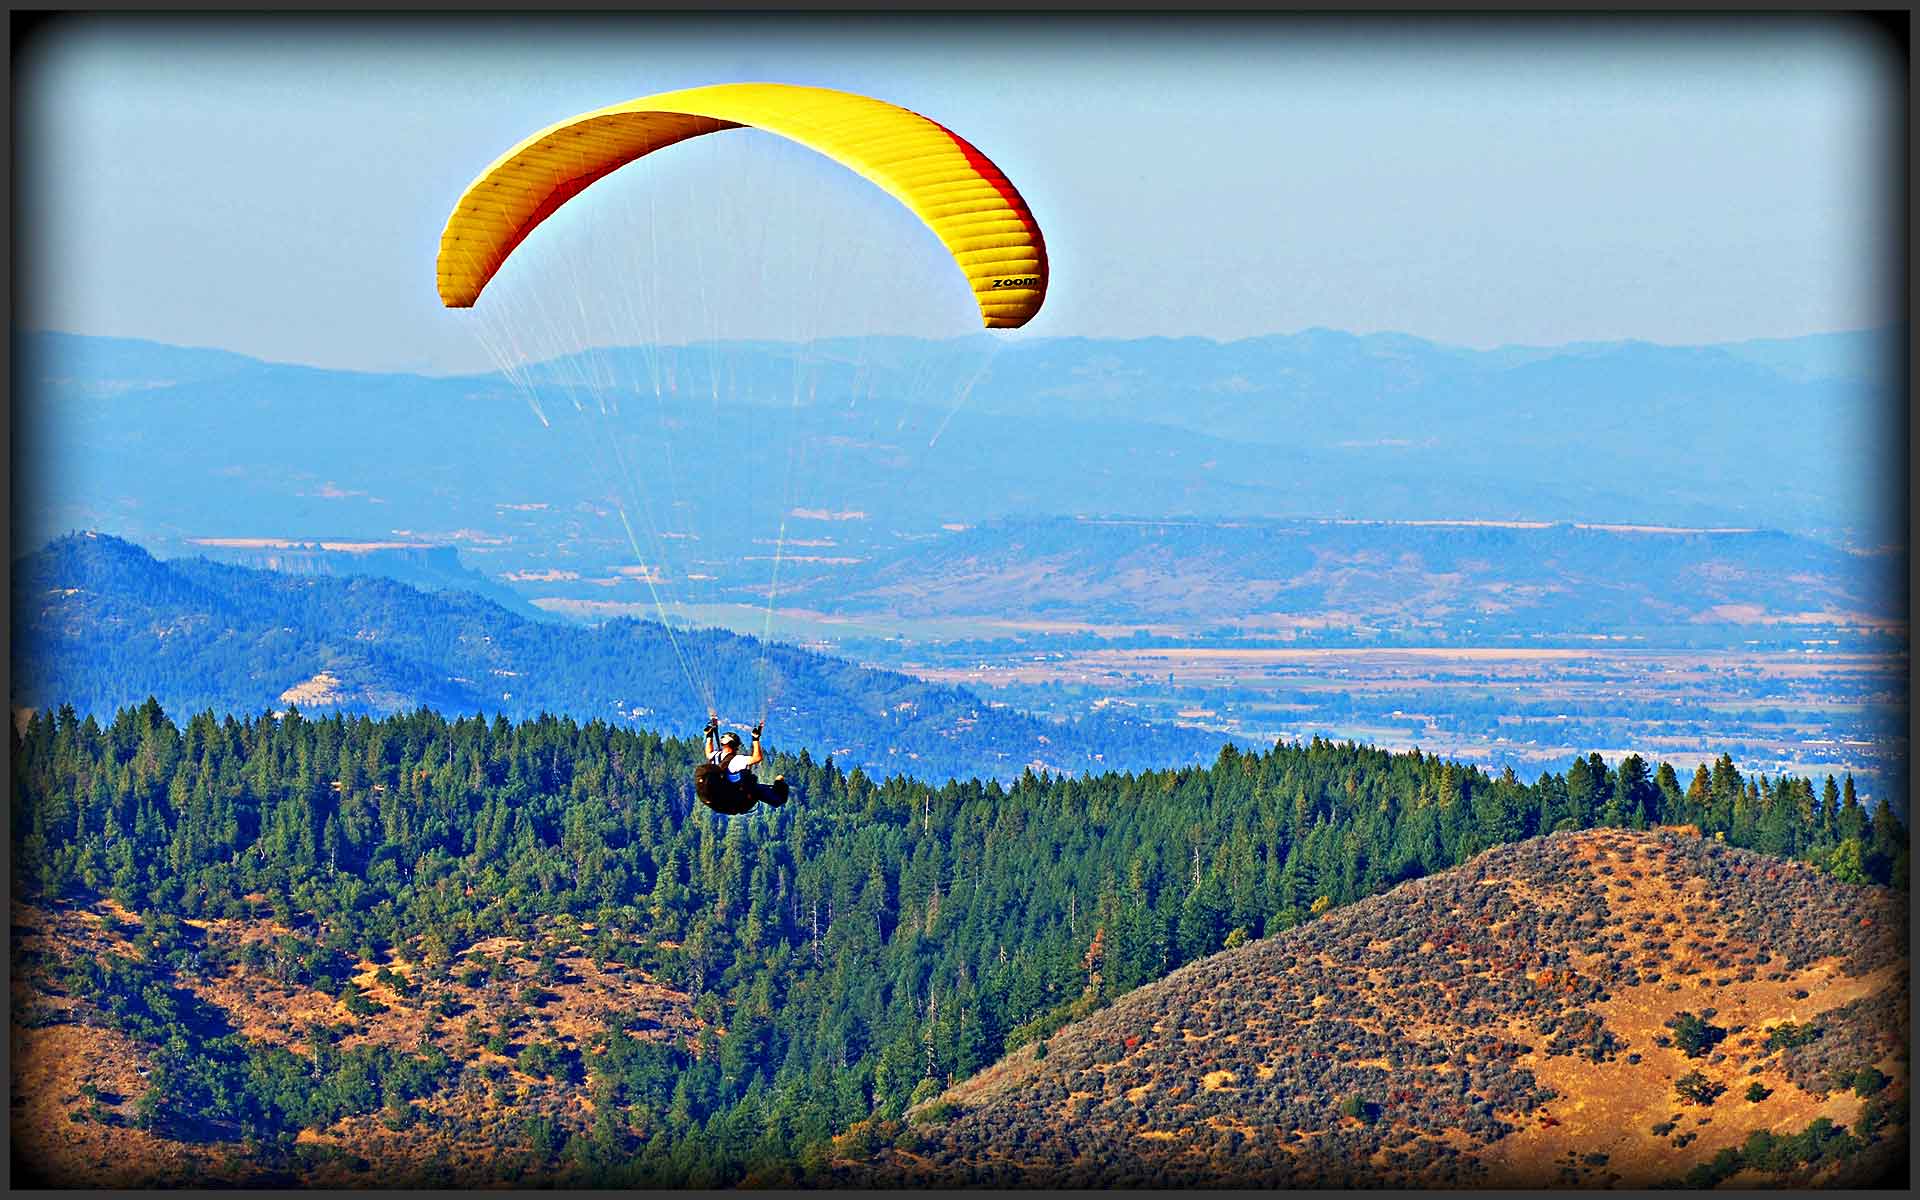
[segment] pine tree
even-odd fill
[[[1847,772],[1842,788],[1842,801],[1837,822],[1836,833],[1840,839],[1853,839],[1864,843],[1867,837],[1869,820],[1865,810],[1858,800],[1852,775]]]
[[[1822,847],[1830,847],[1837,839],[1838,820],[1841,807],[1839,788],[1833,776],[1829,774],[1825,778],[1814,831],[1816,844]]]

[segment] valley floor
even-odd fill
[[[1115,705],[1140,718],[1211,728],[1251,746],[1320,736],[1401,751],[1413,749],[1497,769],[1510,765],[1526,779],[1596,750],[1611,762],[1632,752],[1685,773],[1725,752],[1748,773],[1854,776],[1866,795],[1886,794],[1902,808],[1907,754],[1906,656],[1816,649],[1777,652],[1435,646],[1376,648],[1195,648],[1029,649],[963,661],[920,654],[884,665],[939,682],[963,685],[993,700],[1055,718]]]

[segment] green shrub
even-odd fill
[[[908,1097],[907,1103],[909,1107],[917,1105],[938,1095],[941,1089],[940,1082],[930,1077],[920,1079],[912,1090]]]
[[[1691,1012],[1681,1012],[1666,1024],[1674,1031],[1674,1043],[1689,1057],[1700,1057],[1727,1036],[1727,1030],[1711,1024],[1704,1018]]]
[[[418,988],[404,975],[383,965],[376,973],[376,980],[393,991],[397,995],[410,998]]]
[[[1675,1080],[1675,1092],[1684,1100],[1710,1107],[1725,1090],[1725,1086],[1711,1080],[1697,1069]]]
[[[1790,1022],[1785,1022],[1769,1029],[1763,1047],[1767,1053],[1807,1044],[1820,1036],[1823,1031],[1818,1027],[1810,1024],[1800,1025]]]
[[[1005,1052],[1010,1052],[1028,1043],[1045,1039],[1077,1017],[1086,1015],[1091,1008],[1076,1001],[1069,1001],[1055,1006],[1008,1032],[1004,1045]]]
[[[1852,1088],[1856,1095],[1863,1098],[1870,1096],[1880,1091],[1890,1082],[1890,1078],[1873,1066],[1866,1066],[1854,1074],[1851,1083]]]

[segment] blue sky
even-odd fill
[[[1831,22],[1349,23],[1286,21],[1139,24],[1092,17],[1036,26],[989,18],[962,25],[864,19],[548,21],[500,18],[281,20],[234,17],[189,20],[101,18],[52,26],[15,63],[17,325],[226,348],[280,360],[344,367],[461,370],[488,366],[468,314],[443,311],[433,292],[433,257],[444,218],[468,180],[518,138],[572,113],[670,88],[755,78],[832,86],[894,101],[956,128],[997,161],[1019,186],[1048,234],[1054,284],[1028,335],[1241,337],[1314,327],[1402,332],[1467,346],[1636,338],[1682,344],[1881,326],[1899,318],[1898,215],[1889,210],[1906,94],[1896,62],[1863,29]],[[920,232],[860,180],[765,149],[732,151],[765,176],[722,198],[684,181],[664,220],[682,245],[703,213],[716,213],[703,307],[662,303],[667,338],[689,310],[739,336],[779,336],[797,329],[792,277],[825,261],[821,241],[885,277],[848,310],[874,332],[955,333],[953,293]],[[566,286],[588,296],[633,269],[637,204],[660,212],[631,168],[570,226],[556,219],[524,247],[567,264]],[[727,161],[715,153],[661,168],[663,185]],[[756,285],[714,266],[752,243]]]

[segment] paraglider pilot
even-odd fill
[[[723,768],[728,772],[729,782],[740,783],[742,774],[765,760],[761,746],[762,725],[755,725],[752,730],[752,747],[750,755],[740,753],[741,738],[731,731],[719,735],[717,714],[710,713],[710,720],[705,730],[708,761]]]
[[[720,734],[717,713],[710,711],[710,718],[704,730],[707,761],[696,769],[696,796],[716,812],[733,815],[749,812],[758,801],[777,807],[785,803],[788,797],[788,786],[783,776],[776,776],[771,785],[761,785],[751,769],[765,761],[761,744],[762,724],[752,727],[751,753],[742,752],[740,735],[730,731]]]

